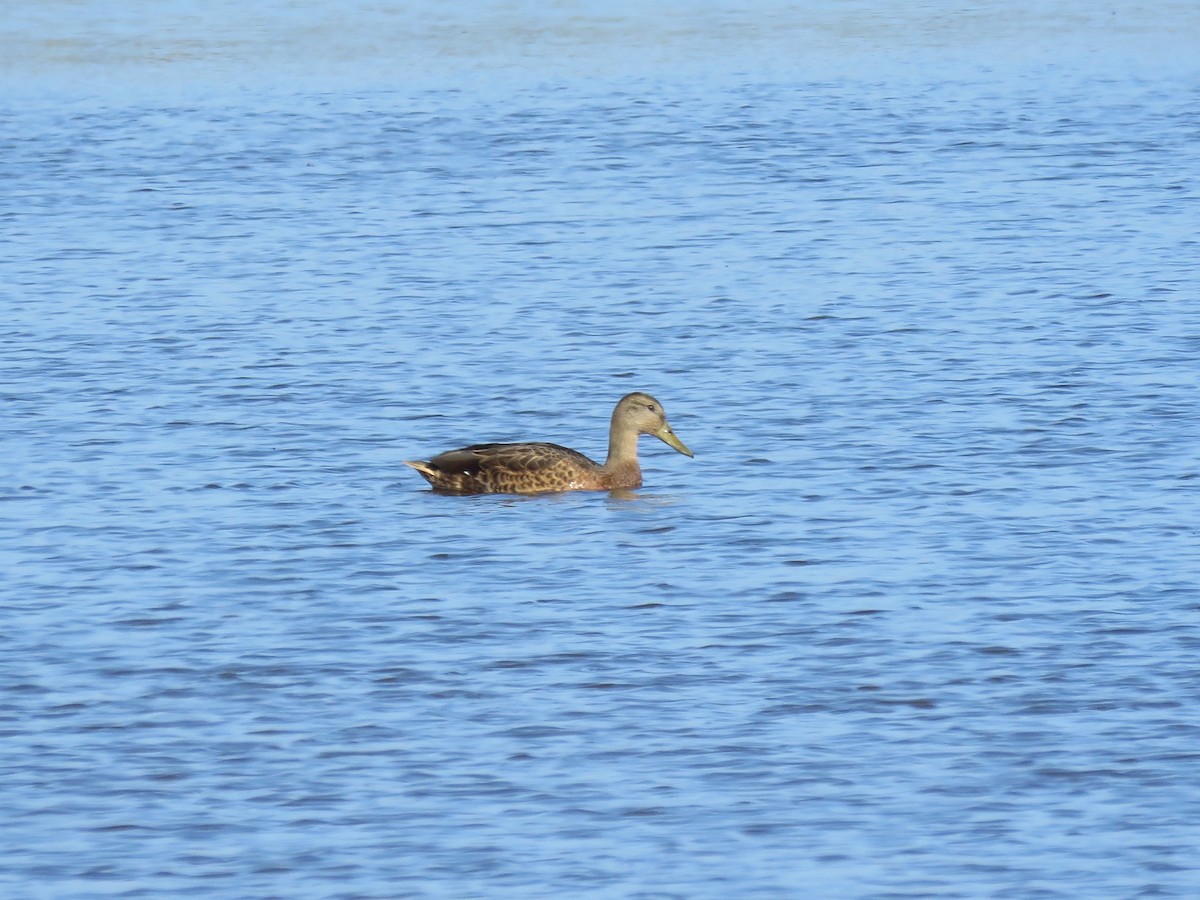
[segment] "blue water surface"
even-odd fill
[[[1200,878],[1200,595],[1197,361],[1200,357],[1200,68],[1080,64],[1100,30],[1073,37],[1078,57],[975,61],[919,48],[937,67],[871,57],[877,32],[825,47],[823,62],[748,64],[774,37],[714,5],[687,30],[612,51],[617,38],[681,20],[629,9],[519,16],[481,4],[495,41],[471,53],[432,17],[413,38],[414,56],[451,67],[406,80],[327,51],[290,87],[287,43],[248,68],[212,22],[145,25],[177,54],[193,38],[207,77],[153,82],[177,57],[111,59],[80,35],[74,62],[56,43],[0,115],[0,447],[0,887],[20,897],[1194,897]],[[633,495],[440,496],[400,462],[480,440],[553,440],[602,457],[612,403],[632,389],[655,393],[695,460],[643,439],[644,488]],[[548,61],[531,66],[520,23],[542,24]],[[337,10],[291,11],[294,43]],[[833,63],[838,48],[875,61],[857,74]],[[695,58],[706,41],[730,46],[730,60]],[[32,5],[12,27],[45,31]],[[907,33],[936,36],[924,19],[903,20]]]

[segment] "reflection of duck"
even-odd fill
[[[455,493],[513,493],[520,494],[580,490],[614,490],[640,487],[643,482],[636,452],[639,434],[652,434],[679,452],[691,457],[692,453],[672,431],[661,404],[649,394],[635,392],[625,396],[616,404],[611,421],[608,456],[604,464],[599,465],[577,451],[549,443],[499,443],[475,445],[445,452],[428,461],[406,461],[438,490]]]

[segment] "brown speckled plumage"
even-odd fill
[[[584,490],[609,490],[641,487],[641,473],[637,458],[637,439],[640,434],[653,434],[684,455],[694,455],[671,431],[661,404],[648,394],[636,392],[622,397],[614,410],[610,429],[608,458],[601,466],[579,452],[552,443],[499,443],[475,445],[443,453],[428,461],[407,461],[437,490],[454,493],[512,493],[519,494]]]

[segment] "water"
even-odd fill
[[[1200,111],[1195,68],[1160,67],[1139,42],[1178,48],[1188,28],[1104,34],[1090,7],[1062,5],[1009,40],[951,16],[965,45],[916,14],[896,25],[930,40],[847,75],[883,39],[860,18],[825,8],[824,57],[745,68],[774,30],[721,31],[719,7],[669,39],[626,10],[577,22],[546,11],[554,52],[533,63],[508,31],[474,53],[444,54],[446,30],[427,18],[401,68],[441,59],[448,70],[388,85],[383,50],[355,65],[331,49],[290,89],[290,50],[332,9],[291,10],[274,56],[238,57],[233,26],[187,21],[156,33],[171,48],[117,63],[92,33],[104,4],[79,9],[74,57],[45,51],[0,117],[0,291],[5,474],[0,503],[0,882],[9,896],[565,897],[1195,897],[1200,723],[1197,401]],[[612,403],[635,388],[658,395],[695,460],[643,439],[644,488],[634,496],[446,497],[399,463],[476,440],[551,439],[600,456]],[[1076,11],[1067,62],[1028,50],[1049,47]],[[640,34],[655,58],[613,50],[612,34]],[[480,4],[481,18],[451,21],[485,32],[504,11]],[[346,42],[391,18],[372,6]],[[730,54],[702,65],[696,49],[724,40]],[[32,4],[11,28],[48,29]]]

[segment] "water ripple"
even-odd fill
[[[289,103],[135,103],[70,113],[20,103],[4,113],[3,177],[5,482],[0,488],[0,569],[4,574],[0,731],[4,739],[1,884],[50,896],[794,896],[1129,896],[1194,894],[1197,600],[1196,348],[1195,186],[1178,174],[1200,169],[1194,98],[1154,82],[1050,73],[1036,81],[752,82],[600,81],[493,96],[448,90],[295,95]],[[661,396],[695,460],[643,441],[643,491],[528,498],[435,496],[399,462],[470,441],[542,438],[602,455],[612,401],[634,388]]]

